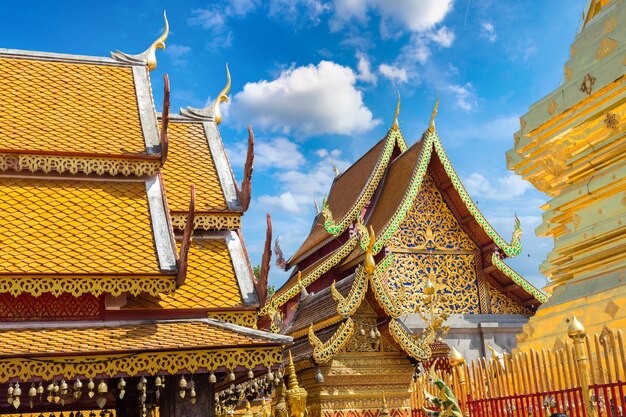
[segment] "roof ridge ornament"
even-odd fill
[[[214,121],[218,126],[222,120],[222,115],[220,109],[220,103],[229,101],[228,95],[230,91],[231,83],[231,76],[227,62],[226,67],[226,84],[213,102],[208,106],[204,108],[194,108],[189,106],[185,109],[180,109],[180,115],[194,119],[206,121]]]
[[[164,21],[164,28],[163,32],[151,45],[147,50],[142,53],[134,55],[127,54],[117,50],[115,52],[111,52],[110,57],[119,61],[132,64],[142,64],[147,65],[149,70],[151,71],[155,69],[157,65],[156,56],[156,49],[165,49],[165,42],[169,34],[169,24],[166,15],[165,9],[163,13]]]
[[[434,132],[435,130],[435,118],[438,112],[439,98],[439,96],[437,96],[436,102],[433,109],[428,129],[429,132]]]
[[[394,118],[392,126],[392,130],[399,130],[399,125],[398,118],[400,110],[400,94],[398,88],[397,91],[397,103],[394,115]]]

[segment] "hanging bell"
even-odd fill
[[[209,376],[209,382],[213,384],[217,382],[217,379],[214,373],[212,371]]]
[[[104,394],[108,392],[108,387],[106,383],[102,380],[98,386],[98,393],[100,394]]]
[[[378,329],[378,328],[375,329],[376,337],[379,338],[381,337],[381,334],[379,330]]]
[[[162,380],[160,376],[158,374],[155,379],[155,386],[156,388],[160,388],[162,385]]]
[[[82,388],[82,383],[79,378],[77,378],[73,385],[73,389],[76,391],[80,391]]]
[[[324,377],[319,368],[317,368],[316,372],[315,379],[317,383],[324,383]]]
[[[188,385],[187,381],[183,375],[180,380],[179,383],[179,388],[182,389],[186,389]]]
[[[360,334],[363,336],[365,336],[366,333],[364,328],[363,327],[362,325],[360,329]]]
[[[234,381],[236,378],[235,373],[231,370],[228,376],[228,377],[230,381]]]
[[[250,379],[254,378],[254,373],[252,369],[249,369],[248,374],[247,372],[247,377]]]
[[[62,395],[63,395],[67,394],[68,388],[68,386],[65,380],[62,380],[59,388]]]
[[[55,382],[54,381],[53,386],[52,392],[54,393],[58,393],[59,391],[59,385]]]
[[[376,338],[376,334],[374,328],[371,329],[369,334],[370,338],[374,339]]]
[[[126,386],[126,382],[123,377],[118,381],[117,388],[120,390],[124,390]]]
[[[16,382],[14,387],[13,394],[14,397],[19,397],[21,395],[22,391],[19,385],[19,382]]]
[[[30,388],[28,392],[28,396],[31,397],[35,397],[37,394],[37,390],[34,384],[35,383],[33,383]]]
[[[190,399],[192,404],[195,404],[196,402],[196,394],[195,387],[192,387],[190,390]]]
[[[267,377],[268,381],[270,381],[270,382],[274,380],[274,375],[271,369],[272,368],[268,368],[268,372]]]
[[[45,391],[43,386],[42,383],[43,382],[40,382],[37,388],[37,394],[41,397]]]
[[[13,384],[9,384],[7,391],[7,401],[10,405],[11,404],[13,403],[13,395],[14,389],[12,385]]]

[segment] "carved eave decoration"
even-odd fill
[[[126,292],[136,296],[143,292],[155,297],[163,293],[172,293],[176,288],[176,279],[174,275],[151,276],[142,276],[138,275],[130,276],[38,276],[8,276],[0,277],[0,293],[8,293],[15,297],[23,293],[29,294],[36,297],[44,293],[50,293],[57,296],[65,292],[77,297],[84,294],[90,294],[97,296],[104,294],[111,294],[116,297]]]
[[[188,210],[186,222],[183,234],[181,246],[178,263],[178,268],[176,282],[178,287],[184,284],[186,278],[188,265],[188,256],[192,238],[195,209],[195,187],[192,183],[191,187],[189,208]]]
[[[349,317],[338,327],[336,331],[327,342],[323,343],[316,336],[313,329],[313,325],[310,326],[308,334],[309,342],[313,348],[312,356],[313,360],[316,364],[322,364],[327,362],[330,360],[345,348],[350,339],[354,334],[355,325],[353,320]]]
[[[157,66],[156,53],[156,49],[165,49],[165,42],[167,39],[169,32],[169,25],[165,10],[163,14],[164,20],[164,28],[163,32],[151,45],[147,50],[142,53],[134,55],[127,54],[117,50],[110,54],[111,58],[121,62],[137,65],[146,65],[150,71],[154,70]]]

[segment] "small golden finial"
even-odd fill
[[[449,357],[449,363],[454,367],[455,367],[464,363],[464,358],[460,352],[454,347],[453,346],[450,350]]]
[[[221,123],[222,119],[222,115],[220,110],[220,106],[221,102],[228,102],[228,93],[230,92],[231,82],[231,76],[229,70],[228,64],[226,64],[226,77],[227,81],[225,86],[222,90],[218,95],[215,101],[214,108],[214,120],[217,126]]]
[[[382,417],[388,417],[390,416],[390,412],[389,412],[387,403],[384,391],[382,395],[383,399],[383,406],[380,415]]]
[[[368,246],[366,250],[365,262],[365,266],[364,266],[366,274],[369,276],[373,274],[375,270],[376,266],[375,261],[373,254],[373,248],[375,241],[375,233],[373,228],[370,224],[369,231],[369,242]]]
[[[439,100],[439,96],[437,96],[436,102],[432,112],[428,130],[432,133],[435,129],[435,118],[437,114],[438,110]]]
[[[585,329],[581,322],[574,316],[570,322],[570,323],[568,327],[568,334],[570,338],[580,337],[585,335]]]
[[[155,69],[157,65],[156,56],[156,49],[165,49],[165,42],[169,34],[169,25],[165,9],[163,13],[164,21],[164,28],[163,32],[151,45],[147,50],[140,54],[134,55],[125,54],[119,50],[111,54],[111,57],[116,60],[133,64],[145,64],[148,68],[151,71]]]
[[[298,271],[297,276],[297,282],[301,292],[301,299],[304,299],[307,295],[308,297],[308,293],[305,286],[302,284],[301,279],[301,271]]]
[[[338,169],[335,164],[334,159],[331,159],[331,162],[335,176],[336,177],[340,175],[340,173]]]
[[[400,109],[400,97],[399,90],[397,90],[397,103],[395,111],[394,118],[392,126],[392,130],[399,130],[399,125],[398,120]]]
[[[289,351],[289,362],[287,367],[289,386],[289,391],[294,391],[299,389],[299,386],[296,374],[291,351]]]

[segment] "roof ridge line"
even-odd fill
[[[330,235],[337,236],[340,234],[356,219],[366,202],[373,194],[384,174],[389,164],[393,150],[397,142],[397,134],[401,135],[398,130],[390,129],[386,136],[386,142],[379,158],[356,202],[348,211],[348,212],[337,224],[334,220],[325,198],[322,204],[322,214],[324,217],[324,228]]]
[[[109,57],[60,53],[47,52],[31,50],[27,50],[4,48],[0,48],[0,57],[6,58],[27,59],[50,61],[74,63],[85,63],[109,65],[126,67],[139,66],[144,66],[144,64],[125,62],[118,61]]]

